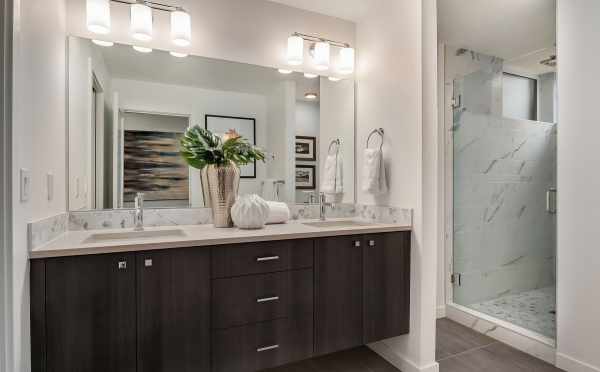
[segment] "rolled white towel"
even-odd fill
[[[365,149],[364,154],[363,181],[362,190],[377,195],[387,193],[387,182],[383,154],[381,150],[377,149]]]
[[[266,222],[267,224],[271,224],[286,223],[290,218],[291,213],[287,204],[282,202],[267,201],[269,208],[269,215]]]

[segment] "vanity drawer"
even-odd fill
[[[226,330],[218,330],[213,332],[213,347],[212,372],[251,372],[271,368],[311,357],[313,349],[313,330],[312,317],[281,319],[257,324],[233,328]]]
[[[283,271],[291,269],[309,268],[313,266],[313,240],[295,240],[275,241],[241,244],[229,246],[220,246],[212,248],[212,278],[218,278]]]
[[[292,271],[212,280],[212,328],[225,328],[288,317],[312,316],[313,308],[313,273],[312,268]]]

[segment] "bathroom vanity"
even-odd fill
[[[410,266],[410,228],[397,225],[369,224],[347,227],[317,227],[299,223],[289,223],[257,231],[221,230],[210,227],[185,227],[182,237],[146,238],[128,241],[83,243],[87,231],[71,234],[31,253],[31,303],[32,371],[111,371],[116,372],[189,371],[239,372],[260,370],[369,343],[409,332]]]

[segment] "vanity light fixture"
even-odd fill
[[[86,5],[86,21],[88,30],[94,33],[101,34],[109,34],[111,26],[110,13],[110,0],[87,0]]]
[[[152,9],[147,5],[143,3],[136,3],[131,5],[130,11],[131,27],[132,36],[134,39],[146,42],[152,40],[153,26],[153,18]]]
[[[188,54],[186,53],[184,53],[172,51],[170,52],[171,56],[179,58],[184,58],[188,56]]]
[[[304,44],[304,39],[297,35],[293,35],[288,38],[287,60],[287,64],[295,66],[303,64]]]
[[[346,75],[354,73],[355,57],[355,50],[350,47],[345,47],[340,50],[339,57],[339,73]]]
[[[319,75],[311,73],[304,73],[304,77],[308,79],[313,79],[318,77]]]
[[[171,34],[172,40],[174,44],[183,47],[191,45],[191,17],[189,13],[185,12],[182,8],[179,8],[171,13]]]
[[[141,46],[137,46],[135,45],[131,47],[136,51],[142,53],[150,53],[154,50],[151,48]]]
[[[292,70],[284,69],[278,69],[278,72],[281,74],[287,75],[293,73],[293,71]]]
[[[104,47],[110,47],[114,45],[114,42],[110,41],[100,40],[96,39],[92,39],[92,42],[97,45]]]
[[[309,100],[313,100],[317,99],[318,96],[317,93],[306,93],[304,97]]]

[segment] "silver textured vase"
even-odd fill
[[[233,227],[233,222],[231,216],[231,208],[235,202],[238,193],[240,180],[240,171],[238,167],[232,164],[228,166],[218,166],[210,165],[206,167],[206,171],[209,199],[213,214],[213,220],[214,226],[222,228]]]

